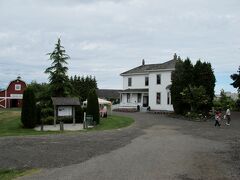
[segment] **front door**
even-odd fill
[[[149,105],[149,101],[148,96],[143,96],[143,107],[148,107]]]

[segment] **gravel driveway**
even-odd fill
[[[197,179],[239,179],[240,175],[240,139],[240,114],[236,112],[233,116],[233,120],[231,126],[213,127],[213,122],[195,122],[167,117],[163,115],[143,113],[132,113],[128,114],[120,113],[116,113],[119,114],[133,117],[136,121],[133,125],[127,128],[116,130],[98,132],[78,133],[71,135],[55,135],[28,137],[14,137],[0,138],[0,168],[20,168],[24,167],[35,168],[42,168],[41,172],[22,179],[120,179],[182,179],[186,180]]]

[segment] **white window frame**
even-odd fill
[[[129,77],[128,80],[128,87],[131,87],[132,85],[132,77]]]
[[[159,85],[161,84],[161,74],[157,74],[156,77],[156,84]],[[160,79],[160,83],[158,83],[158,75]]]
[[[161,92],[156,92],[156,104],[159,105],[161,104]],[[158,99],[158,93],[159,95],[159,102]]]
[[[141,103],[142,99],[142,95],[143,94],[139,93],[137,95],[137,102],[140,103]]]
[[[131,96],[130,93],[127,93],[127,103],[130,103]]]
[[[21,84],[15,84],[15,91],[20,91],[21,89]]]
[[[168,105],[172,105],[171,96],[171,92],[169,90],[167,93],[167,103]]]
[[[149,77],[147,76],[145,76],[145,86],[149,86]]]

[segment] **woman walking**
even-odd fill
[[[226,115],[225,113],[226,117],[227,120],[226,125],[230,125],[231,118],[231,114],[229,106],[228,107],[226,111]]]

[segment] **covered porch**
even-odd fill
[[[131,108],[139,110],[146,109],[149,105],[149,96],[148,89],[125,89],[127,90],[120,91],[120,107],[118,108]]]

